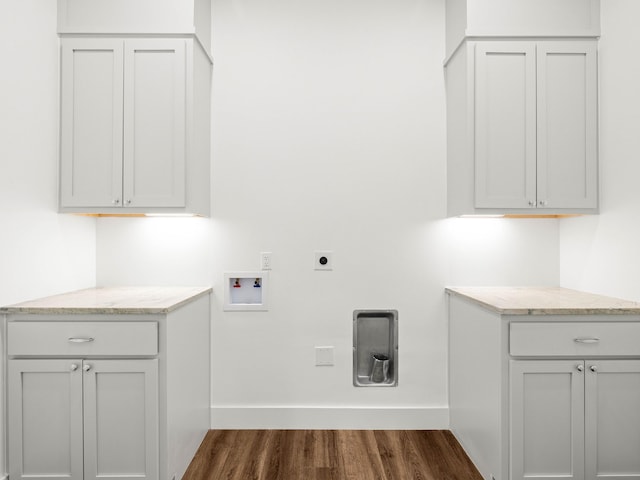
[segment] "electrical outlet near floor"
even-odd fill
[[[334,366],[334,346],[316,346],[315,348],[316,366]]]

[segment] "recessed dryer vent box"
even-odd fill
[[[257,272],[229,272],[224,274],[224,304],[223,309],[226,311],[268,311],[268,272],[262,271]]]
[[[353,314],[353,383],[355,387],[392,386],[397,386],[398,382],[398,310],[356,310]]]

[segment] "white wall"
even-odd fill
[[[206,286],[212,284],[212,253],[213,239],[212,228],[214,223],[211,219],[197,218],[150,217],[146,218],[107,218],[98,219],[97,232],[97,284],[101,286],[132,285],[173,285]]]
[[[558,283],[558,225],[557,220],[445,219],[445,100],[442,63],[444,56],[444,2],[440,0],[327,0],[323,2],[213,0],[213,178],[212,219],[155,218],[103,219],[98,220],[97,260],[99,284],[210,284],[214,286],[213,333],[213,389],[214,423],[218,426],[299,427],[394,426],[433,428],[447,427],[447,328],[444,289],[447,284],[495,284],[534,285]],[[352,314],[354,309],[398,309],[400,335],[399,388],[353,388],[351,376]],[[259,251],[274,252],[269,312],[222,312],[223,272],[259,269]],[[334,250],[334,272],[313,271],[313,250]],[[314,367],[315,345],[335,346],[335,367]]]
[[[93,285],[95,281],[95,223],[93,219],[57,215],[58,107],[58,57],[56,27],[56,3],[49,0],[12,0],[3,3],[3,13],[0,17],[2,72],[0,77],[0,267],[0,305]]]
[[[425,365],[443,365],[445,350],[442,316],[441,281],[445,266],[437,251],[423,247],[432,234],[426,220],[443,216],[444,183],[432,181],[444,178],[445,133],[442,61],[444,32],[442,2],[362,0],[332,2],[280,2],[263,7],[257,2],[214,1],[214,183],[213,215],[222,220],[224,243],[215,244],[218,270],[255,268],[259,250],[273,251],[272,310],[266,315],[227,313],[217,319],[213,342],[215,366],[214,404],[225,407],[328,406],[446,406],[446,370]],[[399,310],[400,355],[399,389],[355,389],[351,377],[352,311],[364,308]],[[336,367],[314,367],[314,345],[333,345],[336,350]],[[334,250],[334,272],[313,272],[313,250]]]
[[[640,301],[640,189],[637,182],[640,177],[640,89],[640,59],[637,54],[637,19],[640,15],[640,3],[635,0],[606,0],[601,3],[602,36],[599,45],[600,87],[600,145],[601,215],[562,220],[561,225],[561,282],[563,286]]]
[[[0,78],[0,306],[61,292],[92,286],[95,281],[95,221],[91,219],[58,215],[56,196],[58,128],[58,60],[56,28],[56,2],[49,0],[8,0],[3,2],[0,18],[0,56],[2,63]],[[0,434],[0,473],[4,472],[4,437]],[[0,430],[4,430],[4,417],[0,415]],[[0,360],[3,354],[0,341]]]

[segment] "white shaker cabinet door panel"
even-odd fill
[[[13,359],[8,361],[9,461],[11,478],[25,480],[157,480],[159,473],[159,428],[158,363],[156,359],[135,360],[27,359]]]
[[[124,206],[135,207],[183,207],[187,204],[185,195],[187,145],[185,124],[187,103],[186,94],[186,40],[174,39],[136,39],[125,42],[124,113]]]
[[[636,480],[640,478],[640,360],[588,360],[586,364],[585,393],[585,407],[586,443],[585,448],[586,474],[585,478],[591,480],[603,479],[610,480]]]
[[[97,207],[120,206],[122,199],[122,152],[123,132],[122,123],[123,101],[123,41],[118,39],[67,39],[62,42],[61,77],[61,122],[60,201],[62,207],[86,206]]]
[[[537,195],[539,206],[545,208],[597,208],[597,199],[597,61],[596,44],[592,42],[540,42],[537,47],[538,125]]]
[[[598,213],[597,42],[587,40],[559,41],[539,40],[483,41],[472,42],[461,52],[469,56],[464,70],[460,65],[466,58],[456,59],[447,67],[448,83],[451,90],[449,112],[454,134],[459,141],[466,141],[471,148],[450,148],[449,176],[450,214],[529,214]],[[466,73],[466,90],[461,89],[460,72]],[[465,108],[459,107],[466,98],[468,103]],[[466,129],[460,126],[460,122],[468,122]]]
[[[10,478],[16,480],[83,480],[82,385],[81,361],[50,359],[42,360],[31,359],[27,360],[9,360],[8,365],[8,424],[9,441],[8,446],[10,473]]]
[[[477,44],[475,55],[475,160],[476,167],[475,204],[477,208],[530,208],[535,200],[536,176],[536,69],[535,42],[487,42]]]
[[[128,360],[84,360],[84,401],[85,469],[84,480],[154,480],[158,479],[159,460],[158,455],[159,443],[158,428],[159,423],[158,408],[158,363],[156,359]]]
[[[211,74],[210,61],[193,38],[161,37],[143,38],[138,36],[118,38],[81,36],[61,38],[61,145],[59,201],[60,211],[66,213],[133,215],[152,213],[197,214],[208,215],[210,204],[210,116]]]
[[[511,429],[511,480],[584,480],[584,366],[582,361],[566,360],[510,361],[511,405],[510,421]]]

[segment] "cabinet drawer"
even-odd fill
[[[572,323],[568,322],[530,323],[510,323],[510,355],[515,356],[640,356],[640,322],[588,322]]]
[[[158,354],[158,329],[157,322],[8,322],[7,333],[7,351],[10,356],[119,356],[149,356]]]

